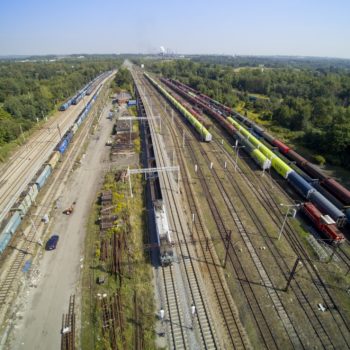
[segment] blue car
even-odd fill
[[[57,235],[52,235],[49,239],[46,244],[46,250],[52,250],[56,249],[57,244],[59,239],[59,236]]]

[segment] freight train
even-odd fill
[[[241,135],[235,127],[223,116],[219,113],[209,108],[203,103],[201,101],[197,101],[193,96],[188,96],[180,89],[170,81],[161,77],[161,81],[166,85],[173,89],[193,103],[200,106],[203,110],[212,116],[221,126],[224,129],[231,135],[235,136],[243,146],[245,150],[253,159],[257,163],[260,168],[264,170],[269,169],[271,165],[271,161],[257,148],[252,145],[245,137]]]
[[[64,111],[68,109],[71,105],[76,105],[82,100],[84,96],[89,95],[93,92],[93,91],[103,80],[103,79],[111,73],[111,71],[106,71],[101,74],[93,79],[92,81],[87,84],[74,96],[68,100],[59,107],[59,111]]]
[[[334,179],[323,174],[317,167],[293,150],[293,149],[271,135],[267,133],[264,129],[251,122],[247,118],[237,114],[236,117],[241,121],[250,127],[259,135],[272,145],[278,148],[280,152],[292,161],[295,161],[298,166],[309,175],[314,179],[318,179],[321,185],[326,189],[346,206],[350,206],[350,191],[347,189]]]
[[[35,200],[38,194],[47,182],[52,172],[57,165],[58,162],[67,149],[71,141],[74,134],[77,130],[88,114],[92,106],[96,100],[103,85],[100,85],[98,89],[86,106],[76,119],[72,126],[64,135],[55,148],[54,152],[49,157],[47,161],[43,164],[11,209],[0,230],[0,254],[4,251],[13,236],[21,223],[22,220]]]
[[[149,74],[144,73],[147,78],[169,101],[188,121],[194,128],[197,132],[203,139],[204,141],[209,142],[212,140],[212,136],[210,132],[206,129],[204,125],[199,122],[189,111],[185,108],[172,96],[153,79],[148,75]]]
[[[225,121],[230,123],[234,126],[236,138],[246,146],[242,139],[247,140],[263,154],[271,163],[271,165],[279,175],[283,176],[307,201],[311,201],[318,208],[320,212],[332,217],[339,227],[343,226],[346,222],[346,218],[343,212],[331,202],[313,186],[298,173],[260,141],[257,137],[263,137],[264,131],[262,128],[250,122],[251,131],[245,128],[233,118],[239,116],[241,121],[247,125],[246,118],[239,115],[227,107],[214,100],[210,99],[209,97],[199,93],[183,84],[175,81],[163,78],[162,81],[163,82],[194,104],[201,107],[207,113],[219,121],[220,125],[227,129]],[[284,146],[278,142],[270,135],[266,133],[265,139],[271,143],[275,147],[280,149]],[[334,235],[327,235],[333,240],[337,242],[343,242],[343,236],[338,229]],[[328,230],[324,230],[324,233],[327,234]],[[284,149],[285,154],[289,152]],[[318,228],[322,227],[318,224]]]
[[[215,108],[226,117],[233,116],[250,128],[252,132],[263,138],[271,145],[278,148],[280,152],[290,160],[298,165],[298,167],[314,179],[318,179],[321,186],[339,201],[342,203],[342,206],[346,212],[349,221],[350,223],[350,191],[334,179],[323,174],[317,167],[300,155],[290,147],[268,133],[261,127],[242,115],[234,111],[230,108],[191,88],[177,81],[169,80],[171,82],[175,85],[187,91],[190,96],[194,96],[199,98],[210,104],[212,108]],[[332,200],[337,206],[338,202]]]
[[[296,163],[298,167],[302,170],[301,174],[308,182],[312,182],[315,188],[339,209],[344,211],[349,223],[350,221],[350,191],[334,179],[323,174],[317,167],[300,155],[290,147],[268,133],[261,127],[238,113],[234,112],[229,108],[220,104],[219,102],[212,100],[211,102],[227,116],[232,115],[238,120],[250,128],[251,132],[262,138],[274,147],[278,148],[279,152],[289,160]],[[210,98],[206,96],[206,101]]]

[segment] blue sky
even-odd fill
[[[198,53],[268,55],[324,56],[350,58],[350,0],[216,0],[170,0],[132,0],[60,0],[0,0],[0,55],[13,54],[58,54],[81,53],[156,53],[161,45],[178,53]]]

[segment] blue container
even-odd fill
[[[249,131],[253,136],[260,140],[261,139],[261,135],[255,132],[254,129],[255,128],[250,128]]]
[[[64,111],[68,109],[69,105],[68,103],[66,103],[62,104],[59,108],[59,111]]]
[[[35,181],[35,182],[38,186],[39,190],[40,189],[43,187],[51,173],[51,166],[49,165],[45,165],[47,166],[44,166],[38,177]]]
[[[58,144],[57,149],[62,155],[66,150],[68,145],[68,143],[66,139],[65,139],[64,139]]]
[[[315,191],[315,189],[304,179],[297,172],[293,171],[288,175],[288,180],[293,187],[305,198],[308,199],[309,195],[310,197],[311,192]]]
[[[8,244],[12,236],[10,233],[6,232],[2,232],[0,235],[0,253],[2,253],[4,251]]]
[[[81,92],[80,94],[73,98],[72,103],[73,105],[77,105],[81,100],[83,98],[83,94]]]
[[[317,191],[318,191],[328,200],[332,203],[338,208],[341,209],[344,207],[343,203],[342,203],[331,194],[318,183],[313,184],[313,186]]]
[[[63,138],[67,140],[67,141],[69,144],[73,136],[73,134],[71,130],[67,132]]]
[[[0,235],[0,254],[4,251],[8,244],[11,239],[12,236],[16,231],[21,222],[21,217],[20,213],[17,211],[13,213],[13,214],[7,223]]]
[[[12,235],[14,234],[21,222],[21,216],[19,212],[14,212],[11,218],[6,226],[6,227],[11,234]]]
[[[62,155],[66,150],[73,136],[73,133],[70,131],[66,133],[62,139],[62,141],[58,144],[57,149]]]
[[[329,201],[317,191],[316,190],[310,194],[309,198],[317,207],[322,213],[327,214],[332,217],[339,227],[343,227],[346,222],[346,218],[345,215],[341,210],[336,207]]]

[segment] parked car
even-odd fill
[[[46,250],[52,250],[56,249],[57,244],[59,239],[59,236],[57,235],[52,235],[49,239],[46,244]]]

